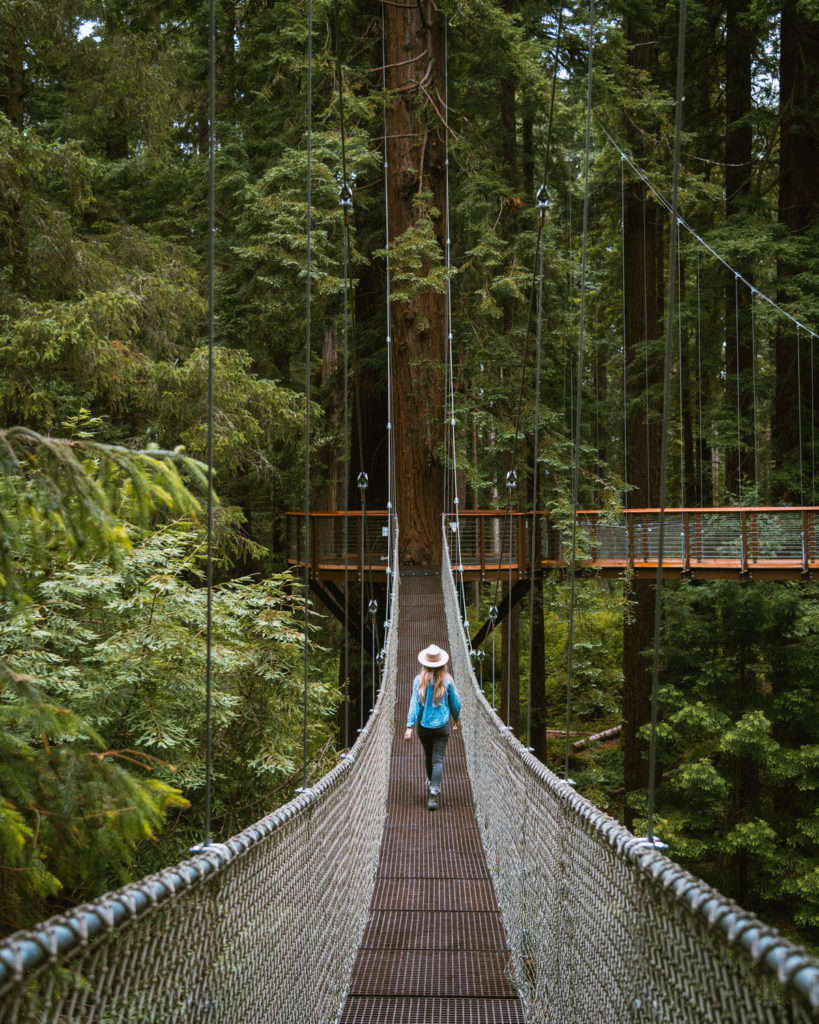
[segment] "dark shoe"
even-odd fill
[[[434,790],[430,790],[429,798],[427,805],[429,810],[435,810],[438,805],[437,801],[438,797],[438,793]]]

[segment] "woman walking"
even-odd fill
[[[449,659],[447,652],[432,644],[419,653],[418,660],[422,667],[420,673],[415,677],[404,739],[411,740],[413,727],[417,723],[419,738],[424,749],[427,784],[429,791],[428,810],[437,809],[442,777],[444,756],[451,729],[457,731],[461,704],[454,680],[445,670]]]

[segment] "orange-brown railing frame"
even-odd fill
[[[817,521],[819,506],[708,507],[707,508],[670,508],[665,510],[663,573],[668,578],[715,579],[810,579],[819,569],[817,546]],[[529,576],[531,513],[484,510],[466,510],[445,518],[451,565],[467,580],[490,580],[500,572],[506,579],[510,570],[517,581]],[[627,573],[637,576],[656,575],[658,562],[659,510],[653,507],[610,512],[587,510],[578,512],[578,571],[615,577]],[[361,548],[361,512],[311,512],[311,578],[341,580],[346,569],[351,579],[359,579],[363,565],[364,575],[385,573],[388,515],[385,509],[365,513],[363,559]],[[571,556],[549,513],[537,513],[536,572],[565,571]],[[288,517],[288,560],[291,565],[304,564],[304,513],[289,513]],[[346,544],[343,537],[345,514],[348,532]]]

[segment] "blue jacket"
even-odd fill
[[[441,727],[446,724],[450,717],[450,710],[455,721],[459,719],[461,703],[454,681],[448,673],[445,678],[446,688],[444,696],[440,704],[434,704],[433,699],[434,687],[430,683],[427,687],[425,697],[425,704],[422,710],[418,697],[420,674],[414,679],[413,690],[407,720],[407,728],[413,727],[420,717],[420,723],[423,727],[432,729]]]

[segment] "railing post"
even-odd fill
[[[758,562],[759,556],[759,513],[754,511],[751,515],[751,519],[749,537],[749,555],[748,560],[752,565]]]
[[[629,569],[633,570],[635,561],[634,554],[634,517],[632,513],[627,510],[624,513],[626,520],[627,554],[627,558]]]
[[[486,550],[485,527],[485,521],[486,517],[478,515],[476,520],[478,525],[479,539],[480,576],[482,582],[486,580]]]
[[[309,570],[310,576],[314,581],[318,576],[318,519],[313,515],[311,515],[309,523],[305,522],[304,526],[305,530],[310,529],[310,563]],[[304,536],[306,541],[307,536],[306,531]],[[305,560],[308,554],[305,551]]]
[[[527,559],[525,553],[527,548],[525,535],[526,527],[526,517],[525,513],[516,513],[518,519],[517,526],[517,553],[518,579],[523,579],[527,574]]]
[[[744,509],[740,509],[740,526],[741,564],[740,575],[745,576],[748,574],[747,561],[748,539],[747,522],[747,515]]]
[[[683,559],[682,574],[690,574],[691,568],[691,549],[690,526],[690,513],[686,510],[682,513],[683,533]]]
[[[808,514],[808,510],[803,508],[801,513],[802,517],[802,578],[809,579],[811,575],[810,568],[811,557],[813,552],[814,540],[814,532],[813,527],[815,523],[815,513]]]

